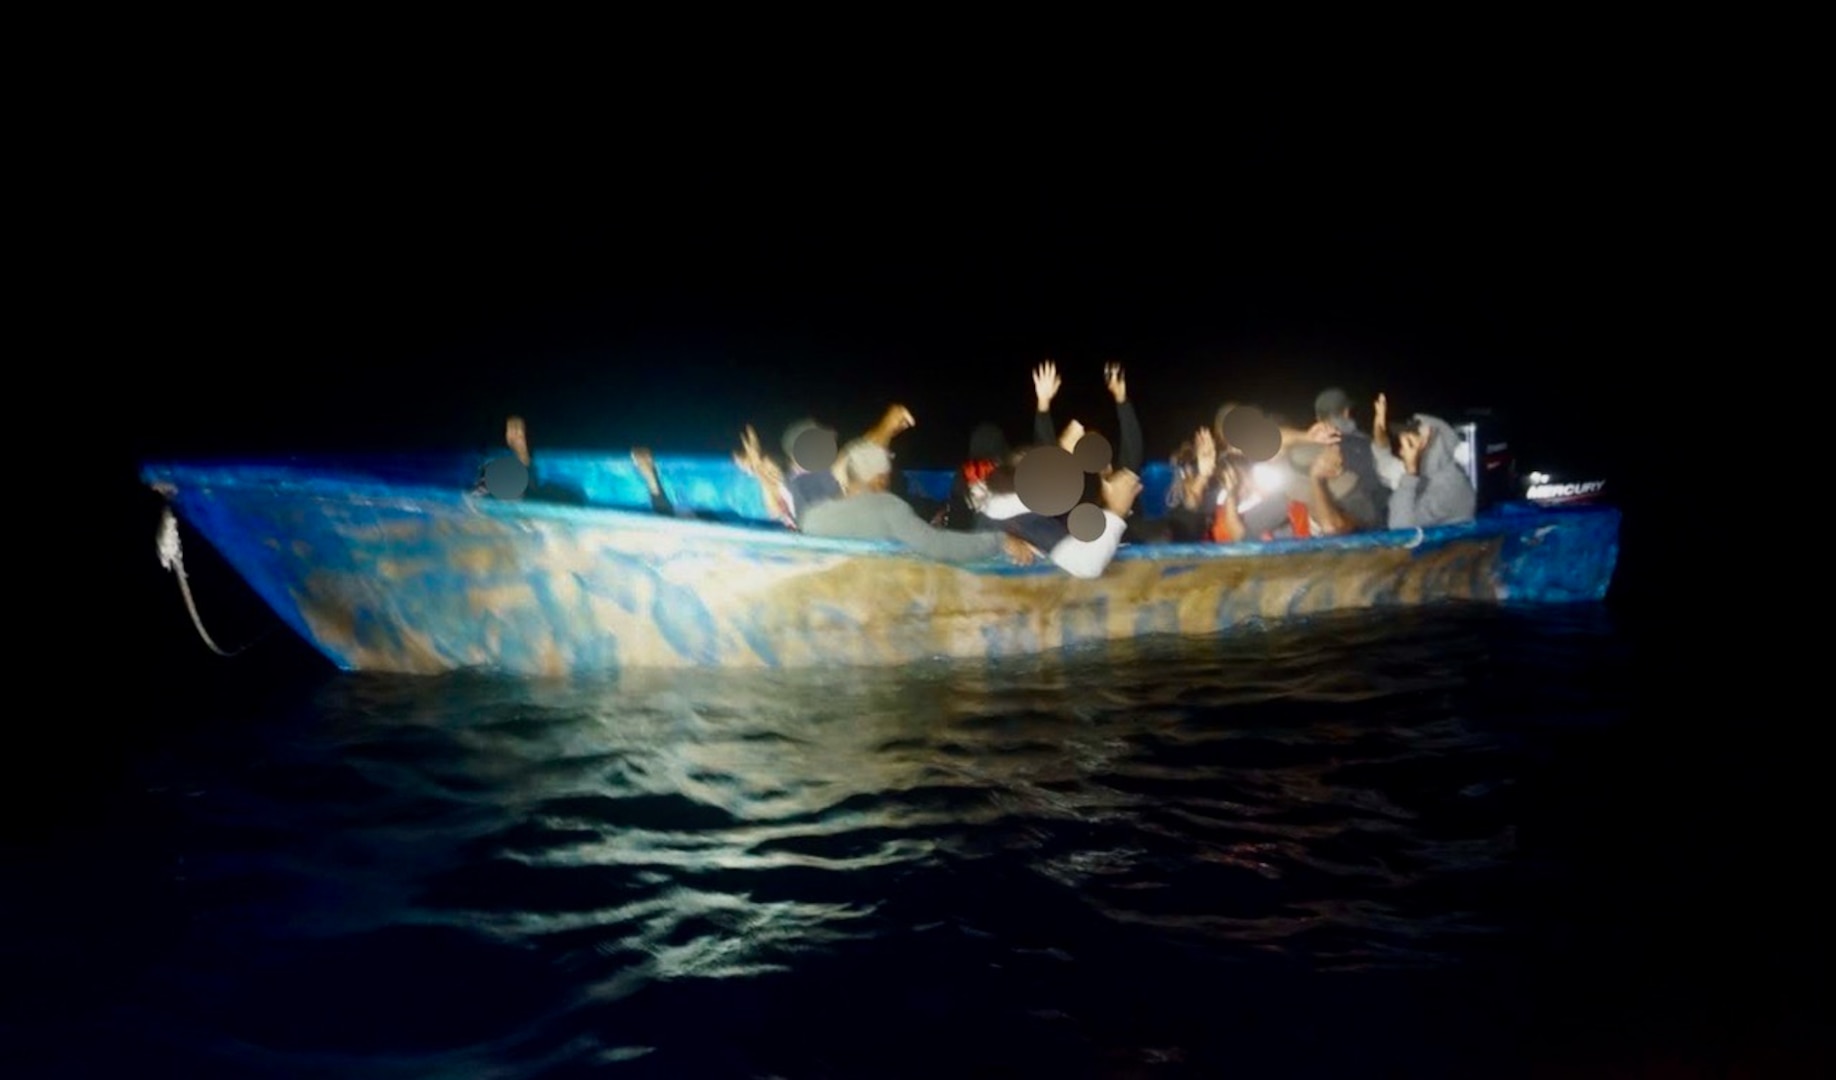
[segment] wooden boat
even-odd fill
[[[919,558],[891,543],[813,538],[771,524],[754,481],[727,460],[658,457],[663,483],[679,507],[731,520],[699,520],[653,514],[640,479],[624,456],[550,451],[539,462],[544,480],[576,490],[585,504],[498,500],[470,493],[478,461],[467,457],[151,464],[141,479],[165,495],[179,518],[209,541],[285,623],[341,669],[432,674],[469,668],[548,676],[648,667],[758,667],[904,663],[932,657],[997,657],[1160,634],[1208,635],[1260,622],[1341,610],[1460,602],[1535,604],[1599,601],[1606,595],[1617,557],[1620,514],[1608,505],[1548,509],[1523,501],[1489,506],[1471,524],[1353,536],[1240,544],[1125,546],[1099,579],[1077,580],[1051,564],[951,566]],[[1170,477],[1164,464],[1147,469],[1141,511],[1157,508]],[[906,473],[913,489],[941,498],[950,475]]]

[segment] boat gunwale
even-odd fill
[[[413,511],[458,511],[509,520],[549,520],[614,527],[632,532],[668,533],[701,539],[804,552],[912,558],[912,550],[896,541],[816,537],[762,519],[714,520],[659,515],[653,509],[503,499],[422,483],[309,475],[311,462],[290,461],[217,464],[156,463],[142,466],[141,480],[156,491],[187,489],[202,491],[224,488],[258,491],[273,497]],[[1217,543],[1208,541],[1125,544],[1115,554],[1114,562],[1208,560],[1322,552],[1409,549],[1466,539],[1484,539],[1520,533],[1533,523],[1596,515],[1621,516],[1617,508],[1605,502],[1551,507],[1524,500],[1499,504],[1481,511],[1472,521],[1448,525],[1375,530],[1346,535]],[[1004,560],[989,560],[963,566],[1008,565]]]

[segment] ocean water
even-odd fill
[[[189,684],[143,688],[133,708],[141,734],[88,752],[98,769],[15,767],[15,783],[41,787],[8,822],[0,1074],[13,1077],[652,1077],[1809,1075],[1827,1052],[1822,1005],[1793,987],[1828,982],[1804,921],[1811,847],[1768,844],[1788,822],[1753,820],[1772,774],[1687,739],[1636,623],[1602,604],[1538,612],[1479,609],[1345,616],[1214,640],[1152,642],[1115,654],[848,672],[651,674],[564,682],[342,676],[279,638]]]

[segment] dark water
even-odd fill
[[[89,1077],[654,1077],[1808,1075],[1827,1060],[1817,845],[1763,797],[1784,773],[1689,731],[1690,702],[1661,692],[1669,664],[1620,613],[1592,606],[1530,615],[1485,611],[1341,618],[1227,640],[1150,645],[1110,660],[1067,657],[878,673],[645,675],[594,684],[350,677],[285,663],[205,687],[146,686],[114,708],[147,720],[101,776],[15,767],[14,784],[63,787],[24,801],[8,832],[0,1075]],[[80,723],[74,692],[42,722]],[[1750,726],[1782,762],[1801,751]]]

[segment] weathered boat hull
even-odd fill
[[[548,676],[647,667],[759,667],[901,663],[933,657],[996,657],[1162,634],[1211,634],[1247,624],[1347,609],[1416,606],[1445,602],[1556,603],[1604,599],[1617,557],[1619,514],[1613,508],[1497,512],[1469,525],[1321,540],[1239,545],[1159,545],[1124,548],[1100,580],[1074,579],[1049,564],[952,566],[920,559],[887,544],[810,538],[771,526],[692,521],[627,510],[490,500],[439,487],[329,479],[286,470],[158,466],[144,472],[289,626],[342,669],[430,674],[469,668]]]

